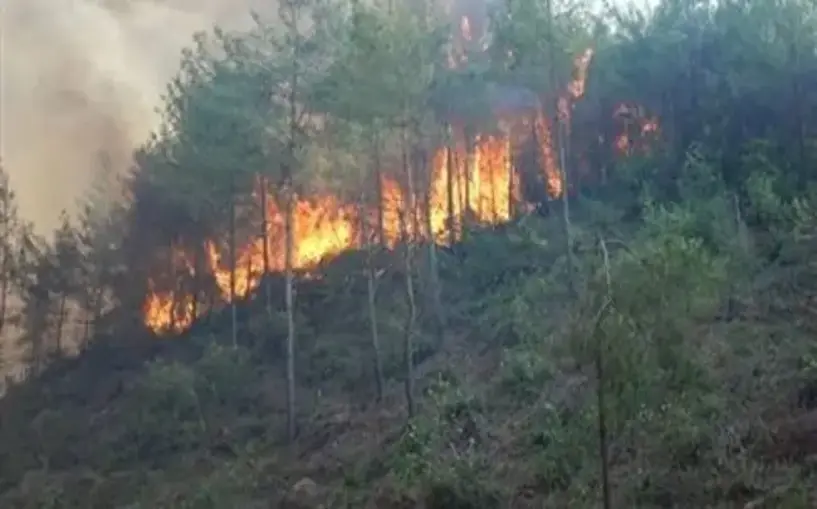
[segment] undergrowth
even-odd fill
[[[578,296],[571,301],[565,289],[566,260],[555,220],[527,218],[501,231],[474,232],[458,251],[440,258],[450,331],[441,346],[427,330],[428,316],[421,316],[415,355],[422,395],[418,413],[407,421],[402,409],[402,317],[406,310],[399,279],[382,282],[377,304],[387,387],[384,401],[375,403],[366,311],[349,304],[350,281],[338,295],[321,289],[297,318],[310,332],[298,356],[300,410],[307,420],[294,447],[283,446],[284,405],[282,368],[279,332],[248,326],[240,346],[226,346],[207,333],[184,339],[189,346],[169,345],[112,375],[89,356],[54,375],[11,388],[0,409],[1,506],[20,508],[193,508],[270,507],[269,503],[291,504],[295,484],[330,508],[411,506],[422,501],[425,508],[597,507],[600,486],[599,391],[604,394],[604,426],[614,507],[728,507],[762,501],[769,507],[814,507],[815,460],[807,454],[782,460],[765,447],[773,437],[781,448],[779,428],[817,404],[817,356],[806,311],[778,315],[781,301],[796,306],[809,297],[788,278],[768,276],[796,269],[799,279],[817,275],[803,257],[814,239],[815,201],[807,194],[788,201],[774,194],[774,175],[759,173],[749,180],[743,198],[730,194],[699,159],[689,158],[676,201],[645,199],[638,219],[620,230],[602,218],[616,215],[615,205],[588,204],[574,227]],[[61,396],[87,383],[95,369],[101,374],[77,402]],[[778,249],[787,254],[785,267],[768,258]],[[750,234],[765,223],[773,238]],[[107,343],[109,353],[129,348]]]

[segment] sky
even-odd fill
[[[56,225],[61,210],[73,208],[99,172],[101,158],[106,156],[115,167],[128,167],[133,148],[146,138],[157,119],[156,110],[165,86],[177,69],[181,49],[189,44],[193,33],[217,24],[229,27],[249,23],[249,9],[263,3],[258,0],[0,0],[0,155],[18,196],[23,215],[36,223],[42,232]]]
[[[188,45],[194,32],[211,28],[215,24],[226,28],[239,27],[249,22],[249,9],[274,9],[273,0],[0,0],[0,157],[17,194],[23,216],[34,222],[42,233],[56,227],[61,209],[72,210],[99,174],[100,160],[106,159],[116,168],[128,168],[133,148],[146,138],[157,121],[156,109],[165,86],[177,68],[181,49]]]

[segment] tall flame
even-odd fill
[[[382,188],[382,208],[386,245],[397,245],[403,231],[414,238],[449,243],[452,228],[456,239],[460,237],[465,216],[471,217],[474,222],[487,225],[500,223],[510,219],[513,202],[520,200],[519,187],[512,161],[509,137],[478,137],[469,168],[464,141],[460,140],[452,149],[442,148],[435,152],[428,195],[429,231],[425,221],[402,221],[401,217],[425,218],[425,205],[416,202],[412,210],[406,210],[407,197],[402,187],[396,180],[384,177]],[[293,269],[309,269],[326,257],[360,246],[360,207],[344,203],[334,196],[324,195],[296,199],[293,213]],[[195,318],[193,299],[175,291],[161,292],[152,280],[144,307],[145,324],[154,331],[181,331],[190,326]],[[258,287],[264,272],[264,240],[260,238],[237,250],[235,277],[235,298],[243,298]],[[274,200],[268,200],[266,213],[268,268],[273,271],[284,270],[285,254],[283,246],[284,216]],[[207,273],[212,274],[222,300],[227,303],[232,295],[229,257],[223,256],[215,242],[206,242]],[[173,246],[171,250],[175,271],[192,277],[196,274],[191,260],[180,248]],[[449,210],[449,179],[451,184],[451,210]],[[377,210],[370,210],[363,213],[374,215]]]
[[[403,186],[396,179],[384,177],[381,183],[381,209],[385,244],[395,246],[405,234],[415,239],[430,240],[442,244],[460,238],[466,220],[485,225],[499,224],[512,218],[514,205],[521,202],[519,176],[514,166],[511,134],[499,136],[477,136],[471,141],[461,136],[448,147],[441,147],[434,154],[427,188],[416,193],[415,199],[409,200]],[[377,209],[361,211],[360,207],[343,202],[334,195],[323,194],[309,197],[296,197],[293,213],[293,244],[292,263],[294,269],[309,269],[325,258],[351,248],[360,247],[360,213],[375,218]],[[272,271],[282,271],[285,265],[284,234],[284,217],[275,200],[269,199],[265,210],[267,247],[262,235],[237,250],[235,268],[232,272],[215,241],[206,242],[204,272],[212,275],[223,302],[245,297],[258,287],[267,266]],[[187,329],[204,310],[196,303],[196,297],[178,290],[161,291],[156,281],[150,280],[143,310],[145,325],[155,332],[179,332]],[[539,108],[532,112],[533,127],[526,118],[511,119],[510,123],[532,130],[538,148],[540,169],[546,181],[548,195],[558,198],[564,191],[563,179],[555,155],[550,122]],[[569,112],[573,102],[583,96],[588,65],[593,53],[590,48],[577,58],[574,78],[559,102],[559,115],[569,124]],[[190,257],[179,246],[171,246],[171,262],[175,276],[196,277],[196,271]],[[461,34],[466,41],[472,37],[468,17],[461,21]]]

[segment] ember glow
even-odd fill
[[[622,103],[617,106],[612,114],[619,126],[619,133],[614,141],[614,145],[619,155],[628,156],[639,153],[644,154],[649,153],[651,148],[651,141],[659,134],[659,124],[657,118],[646,113],[642,106]]]

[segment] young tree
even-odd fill
[[[65,348],[63,343],[66,323],[68,323],[72,309],[69,302],[77,296],[79,289],[80,254],[78,246],[77,234],[66,211],[62,211],[60,219],[60,226],[54,231],[53,248],[53,260],[51,264],[51,291],[57,300],[56,321],[54,328],[56,353],[64,356]]]
[[[45,240],[35,234],[30,224],[24,224],[19,231],[19,249],[15,263],[17,270],[15,281],[22,303],[19,319],[23,333],[19,340],[27,351],[26,360],[31,373],[35,376],[40,374],[46,366],[53,346],[49,344],[49,336],[52,332],[51,323],[55,309],[55,299],[52,291],[53,263],[53,253]]]
[[[329,6],[313,0],[285,0],[279,4],[277,23],[266,23],[256,16],[257,29],[244,42],[242,48],[246,51],[243,64],[248,69],[256,69],[265,79],[269,101],[268,115],[263,120],[267,146],[275,147],[274,159],[266,164],[277,184],[277,200],[283,210],[284,222],[284,248],[285,302],[287,318],[287,340],[286,344],[288,420],[287,430],[290,440],[294,440],[297,432],[295,354],[296,337],[295,320],[294,265],[295,246],[294,229],[295,213],[294,208],[299,189],[307,178],[304,156],[310,142],[310,133],[323,124],[309,94],[328,66],[327,27],[333,13]]]
[[[77,216],[76,237],[79,260],[79,268],[77,276],[77,304],[82,314],[82,328],[79,340],[80,347],[87,346],[94,335],[100,332],[101,319],[103,314],[116,307],[121,307],[125,304],[116,291],[117,276],[125,272],[126,267],[123,246],[125,240],[126,222],[130,205],[124,193],[126,189],[125,182],[120,179],[106,157],[102,156],[93,184],[78,204],[79,212]]]
[[[437,59],[442,55],[442,41],[437,30],[430,29],[425,10],[417,5],[398,4],[389,20],[392,37],[392,70],[397,79],[394,96],[397,107],[392,121],[400,134],[401,167],[404,179],[404,206],[401,215],[402,229],[405,233],[403,255],[406,294],[408,306],[404,336],[405,390],[409,417],[415,414],[414,385],[414,338],[417,314],[414,287],[415,246],[421,231],[415,218],[417,213],[416,200],[418,193],[416,174],[418,159],[413,157],[418,142],[417,133],[429,112],[428,107]]]
[[[15,193],[11,188],[8,175],[0,163],[0,339],[4,338],[8,316],[9,302],[13,286],[15,249],[19,225],[17,206]]]
[[[383,398],[384,380],[376,298],[378,278],[383,273],[374,266],[377,246],[385,246],[386,238],[384,219],[383,172],[381,159],[383,139],[387,137],[385,120],[389,117],[392,106],[391,98],[383,94],[389,89],[382,70],[388,61],[387,26],[386,12],[379,8],[354,1],[350,18],[337,27],[335,38],[336,53],[326,75],[313,88],[312,95],[318,108],[332,117],[327,132],[331,133],[333,145],[346,153],[364,154],[358,158],[352,157],[357,169],[343,167],[343,180],[353,189],[358,203],[360,234],[361,241],[366,253],[367,306],[373,357],[375,383],[378,402]],[[374,219],[369,213],[374,209]]]

